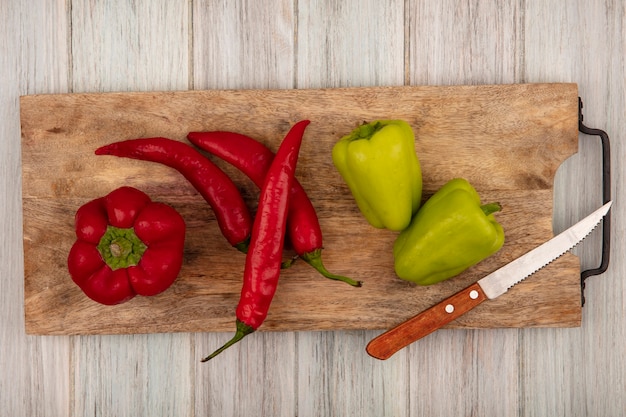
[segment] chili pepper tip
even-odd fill
[[[109,144],[96,149],[94,152],[97,155],[112,155],[113,153],[113,149],[112,144]]]
[[[257,330],[237,319],[236,324],[236,332],[232,339],[227,342],[221,347],[208,356],[202,359],[201,358],[201,362],[206,362],[212,359],[216,356],[221,353],[229,347],[233,345],[241,340],[246,336],[251,333]]]

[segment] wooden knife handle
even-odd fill
[[[372,357],[383,360],[387,359],[402,348],[431,333],[469,311],[481,303],[487,298],[483,291],[477,282],[460,291],[421,313],[375,338],[367,345],[366,350]]]

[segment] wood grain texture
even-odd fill
[[[137,416],[152,415],[190,415],[194,392],[190,388],[194,384],[196,360],[192,355],[193,351],[189,337],[174,337],[170,334],[161,334],[148,337],[144,335],[134,335],[73,338],[73,386],[76,390],[73,399],[72,407],[74,415],[133,415]]]
[[[0,149],[0,287],[0,416],[35,415],[44,417],[70,414],[71,383],[68,376],[71,364],[69,339],[65,337],[36,338],[26,336],[24,329],[24,305],[20,300],[24,295],[23,285],[22,210],[21,203],[19,95],[26,94],[66,92],[68,83],[67,11],[65,2],[34,1],[29,4],[9,1],[0,3]]]
[[[516,83],[523,81],[519,73],[519,64],[523,57],[523,49],[517,47],[524,38],[519,23],[523,16],[520,12],[520,2],[474,2],[470,1],[438,2],[418,1],[407,2],[406,23],[407,79],[413,84],[449,85],[462,84]],[[407,354],[409,381],[404,384],[413,392],[408,403],[407,415],[420,416],[478,415],[516,415],[519,409],[518,392],[518,337],[516,331],[502,331],[442,330],[419,341],[393,356]]]
[[[406,79],[406,2],[369,0],[334,2],[328,1],[298,1],[298,27],[295,88],[338,88],[379,85],[384,86],[402,85]],[[407,415],[411,394],[409,383],[406,352],[400,352],[393,362],[388,361],[385,366],[364,354],[364,346],[373,336],[371,331],[298,332],[295,347],[299,359],[294,369],[298,414],[305,416],[322,416],[333,415],[356,416]],[[357,319],[347,315],[346,320]],[[362,375],[372,375],[366,379]]]
[[[389,86],[403,85],[405,80],[404,29],[404,0],[356,1],[343,1],[323,0],[298,2],[298,25],[297,88],[359,87],[376,85]]]
[[[606,130],[612,139],[613,195],[618,201],[612,212],[613,237],[611,268],[606,274],[588,279],[585,292],[586,299],[581,329],[569,331],[521,331],[521,376],[523,416],[557,415],[580,416],[622,414],[626,407],[623,359],[626,355],[626,311],[626,292],[624,264],[621,260],[625,251],[620,224],[624,216],[621,200],[624,151],[622,141],[626,134],[623,118],[626,113],[624,62],[626,33],[626,11],[623,2],[597,1],[569,4],[555,13],[556,1],[526,3],[524,78],[530,81],[575,79],[580,80],[580,94],[584,104],[584,121],[586,125]],[[580,152],[564,164],[555,181],[556,211],[555,230],[563,229],[591,207],[597,207],[602,200],[599,138],[580,135]],[[577,251],[583,268],[596,268],[599,264],[600,233],[593,233]]]
[[[388,415],[400,416],[408,414],[409,403],[414,400],[410,395],[408,358],[405,352],[400,352],[388,361],[383,362],[373,359],[363,352],[364,346],[376,333],[372,331],[355,331],[335,332],[305,332],[299,333],[297,349],[299,360],[296,369],[298,392],[298,407],[304,414],[313,416],[336,415],[352,416],[367,415],[373,416]],[[366,379],[359,379],[359,375],[371,375]]]
[[[183,90],[189,88],[191,71],[190,60],[191,35],[190,16],[190,2],[144,1],[71,2],[72,92],[106,91]],[[190,334],[174,334],[117,336],[72,336],[72,365],[71,369],[72,387],[71,409],[74,416],[153,415],[193,415],[195,373],[194,340]]]
[[[550,238],[551,184],[559,164],[576,151],[577,89],[573,83],[442,88],[416,87],[303,90],[248,90],[165,93],[81,94],[22,97],[22,110],[26,275],[26,311],[28,332],[48,334],[130,333],[228,330],[238,295],[242,263],[219,236],[213,215],[181,175],[165,167],[139,161],[93,156],[93,149],[116,140],[137,137],[164,136],[179,140],[188,132],[219,129],[239,131],[263,140],[274,150],[293,121],[310,119],[299,165],[300,178],[321,218],[329,264],[340,255],[342,271],[366,282],[362,290],[318,278],[306,264],[286,270],[263,330],[379,329],[389,327],[436,302],[458,286],[472,282]],[[431,194],[455,175],[469,179],[485,201],[498,200],[505,208],[498,217],[507,233],[507,244],[496,256],[485,261],[453,280],[427,288],[409,285],[394,276],[390,249],[395,235],[381,233],[364,222],[329,157],[333,143],[364,119],[393,118],[408,120],[416,132],[416,149],[422,164],[425,194]],[[72,212],[83,203],[123,184],[130,184],[177,208],[189,223],[183,268],[176,284],[160,297],[135,299],[122,305],[106,308],[88,300],[68,278],[61,255],[72,245]],[[579,325],[578,265],[573,257],[564,257],[516,289],[518,298],[497,299],[455,321],[456,326],[471,327]],[[231,174],[252,208],[258,194],[239,173]],[[343,321],[337,313],[360,318],[356,321]],[[50,230],[60,220],[67,226],[57,232]],[[529,304],[525,288],[534,290]],[[544,274],[557,276],[549,280],[540,280]],[[520,316],[511,316],[511,308],[519,310]],[[242,131],[241,119],[249,120]],[[347,240],[362,244],[346,246]],[[141,311],[151,311],[147,319]],[[334,108],[342,108],[340,117]]]
[[[214,0],[198,0],[193,2],[193,75],[193,83],[195,89],[293,88],[295,45],[297,35],[294,2],[284,0],[269,2],[233,2]]]
[[[109,2],[72,2],[71,12],[72,24],[71,46],[72,50],[72,92],[111,91],[180,90],[189,88],[189,47],[190,43],[189,2],[161,2],[116,0]]]
[[[195,405],[197,415],[237,415],[292,416],[298,413],[299,407],[297,395],[297,364],[304,359],[299,357],[296,348],[296,332],[276,332],[266,333],[260,332],[245,338],[238,345],[220,354],[220,360],[212,360],[206,363],[200,363],[199,358],[213,351],[231,338],[232,333],[210,333],[197,338],[196,349],[196,357]],[[234,321],[231,325],[234,332]]]
[[[288,0],[269,2],[234,2],[204,0],[193,2],[193,84],[196,89],[294,88],[294,65],[297,37],[296,3]],[[298,333],[280,332],[257,333],[221,354],[219,360],[201,364],[199,360],[223,344],[231,335],[235,325],[231,315],[225,325],[229,333],[206,332],[194,334],[197,377],[193,386],[195,415],[253,415],[280,416],[307,415],[298,404],[297,365],[299,358],[297,353]],[[214,242],[223,242],[221,236],[216,236]]]
[[[408,415],[417,416],[442,416],[457,415],[484,416],[518,415],[521,389],[518,371],[518,330],[508,329],[496,329],[487,331],[457,330],[444,330],[436,332],[409,347],[409,385],[415,393],[410,404]]]
[[[412,84],[441,85],[468,84],[485,84],[514,83],[523,81],[519,74],[520,70],[520,61],[523,57],[523,31],[521,30],[523,13],[520,1],[503,1],[483,2],[463,0],[452,2],[435,2],[421,1],[407,2],[409,71],[408,78]]]
[[[405,1],[347,0],[340,2],[309,0],[266,2],[203,0],[176,3],[163,0],[23,2],[10,0],[0,2],[0,91],[0,260],[0,416],[80,416],[147,415],[452,416],[604,416],[623,415],[625,383],[626,300],[623,225],[622,179],[625,129],[624,61],[626,38],[624,4],[614,0],[570,1]],[[202,365],[197,360],[232,335],[217,332],[107,336],[31,336],[24,333],[21,182],[20,177],[19,96],[24,94],[106,91],[138,91],[235,88],[309,88],[411,84],[449,85],[513,83],[525,82],[577,82],[587,125],[605,129],[611,135],[614,172],[613,251],[609,272],[588,282],[581,329],[442,329],[382,362],[369,358],[363,348],[379,331],[262,332],[224,353],[221,361]],[[581,135],[578,153],[567,159],[557,172],[554,183],[553,226],[557,233],[600,205],[598,140]],[[599,236],[595,234],[576,250],[583,268],[598,265]]]

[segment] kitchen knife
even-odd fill
[[[553,238],[513,261],[423,312],[373,339],[366,347],[368,354],[378,359],[387,359],[401,349],[436,330],[469,311],[487,299],[494,299],[508,291],[511,287],[550,263],[571,249],[584,239],[599,223],[608,212],[613,202],[608,202],[585,218]]]

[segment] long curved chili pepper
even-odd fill
[[[222,233],[230,244],[242,252],[247,252],[252,226],[252,217],[237,187],[232,181],[220,168],[191,146],[182,142],[160,137],[150,138],[134,139],[117,142],[96,149],[96,155],[110,155],[160,163],[175,169],[185,177],[211,206],[213,210]]]
[[[199,148],[212,154],[224,160],[237,168],[250,178],[258,187],[262,187],[265,177],[274,157],[274,153],[260,142],[248,136],[234,132],[222,131],[210,131],[206,132],[190,132],[187,137],[189,141]],[[354,286],[361,286],[361,282],[343,276],[330,273],[323,264],[321,255],[322,249],[322,232],[316,212],[306,192],[297,179],[294,179],[290,191],[290,202],[287,223],[287,231],[294,249],[299,257],[315,268],[318,272],[327,278],[342,281]]]
[[[282,256],[290,196],[290,190],[293,180],[299,151],[305,129],[310,121],[304,120],[294,125],[285,137],[267,173],[261,190],[257,212],[253,225],[251,240],[246,258],[241,296],[236,311],[236,332],[233,338],[216,351],[202,360],[202,362],[208,361],[259,328],[265,319],[277,287],[281,269]]]

